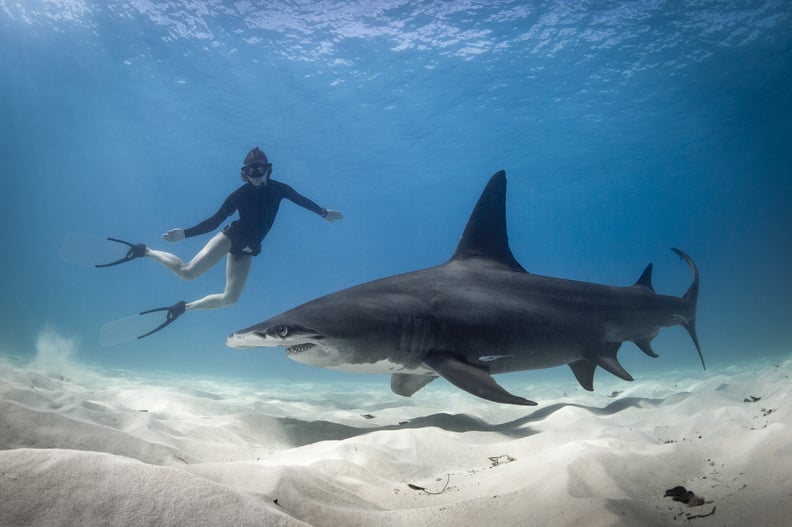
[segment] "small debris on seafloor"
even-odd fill
[[[686,517],[687,520],[697,519],[700,518],[705,518],[714,515],[714,514],[716,510],[716,506],[713,506],[712,510],[708,513],[704,514],[693,515],[689,514]]]
[[[487,458],[492,462],[491,467],[497,466],[501,464],[509,463],[515,461],[515,459],[508,455],[501,455]]]
[[[375,417],[374,415],[370,414],[361,414],[361,418],[362,417],[366,419],[374,419]]]
[[[682,486],[677,486],[665,491],[664,497],[672,497],[673,500],[684,503],[690,507],[694,507],[704,505],[707,501],[702,497],[696,495],[693,491],[689,490]]]
[[[607,397],[611,398],[615,398],[616,397],[622,393],[621,391],[614,391],[607,395]]]
[[[446,482],[444,486],[441,490],[437,492],[429,491],[424,487],[409,483],[407,485],[410,489],[423,492],[430,495],[438,495],[443,493],[448,487],[450,480],[450,474],[447,474],[447,478]]]
[[[744,399],[744,402],[747,403],[752,403],[757,402],[762,399],[761,398],[761,397],[752,396],[752,395]]]

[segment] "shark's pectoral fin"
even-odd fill
[[[537,403],[509,393],[495,381],[486,369],[468,364],[451,353],[441,352],[431,352],[424,358],[424,363],[440,375],[459,388],[484,399],[500,403],[533,406]]]
[[[430,375],[400,374],[391,374],[391,389],[395,394],[407,397],[411,396],[430,382],[437,378],[437,377]]]

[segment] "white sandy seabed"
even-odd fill
[[[407,400],[391,394],[386,377],[361,377],[361,384],[313,384],[290,382],[233,382],[183,377],[153,377],[131,372],[105,371],[70,364],[55,375],[40,365],[0,358],[0,526],[92,525],[287,526],[605,526],[788,526],[792,515],[792,360],[702,372],[667,373],[629,383],[598,373],[595,393],[582,391],[570,373],[568,383],[508,385],[509,390],[540,402],[537,407],[516,407],[483,401],[438,380]],[[680,486],[694,493],[688,504],[665,495],[666,490]]]

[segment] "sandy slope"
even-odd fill
[[[573,385],[542,387],[541,406],[525,409],[481,401],[438,381],[409,400],[389,394],[386,380],[371,376],[359,385],[236,384],[184,378],[157,379],[74,367],[67,375],[47,375],[34,368],[0,360],[0,525],[315,525],[320,526],[597,525],[787,525],[792,512],[792,363],[678,375],[667,374],[634,382],[598,380],[598,392],[587,394]],[[705,502],[693,508],[664,496],[664,491],[678,484],[690,489]],[[521,390],[537,394],[536,385]]]

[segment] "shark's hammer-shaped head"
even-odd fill
[[[325,337],[315,330],[295,324],[277,323],[270,324],[266,321],[249,328],[236,332],[229,337],[228,342],[237,348],[282,347],[288,349],[297,348],[293,351],[297,352],[317,346]]]
[[[303,325],[288,317],[281,315],[234,333],[227,338],[227,345],[236,348],[249,348],[272,347],[285,348],[287,355],[296,361],[317,366],[326,366],[333,362],[332,358],[336,353],[331,343],[332,339],[328,340],[323,333],[315,329]]]
[[[316,299],[252,326],[235,332],[229,336],[226,343],[231,347],[240,348],[273,347],[284,348],[288,357],[298,362],[313,366],[348,371],[375,372],[387,372],[392,370],[394,350],[398,348],[398,336],[393,329],[393,317],[387,307],[380,308],[361,302],[350,302],[349,297],[364,294],[369,287],[364,285]]]

